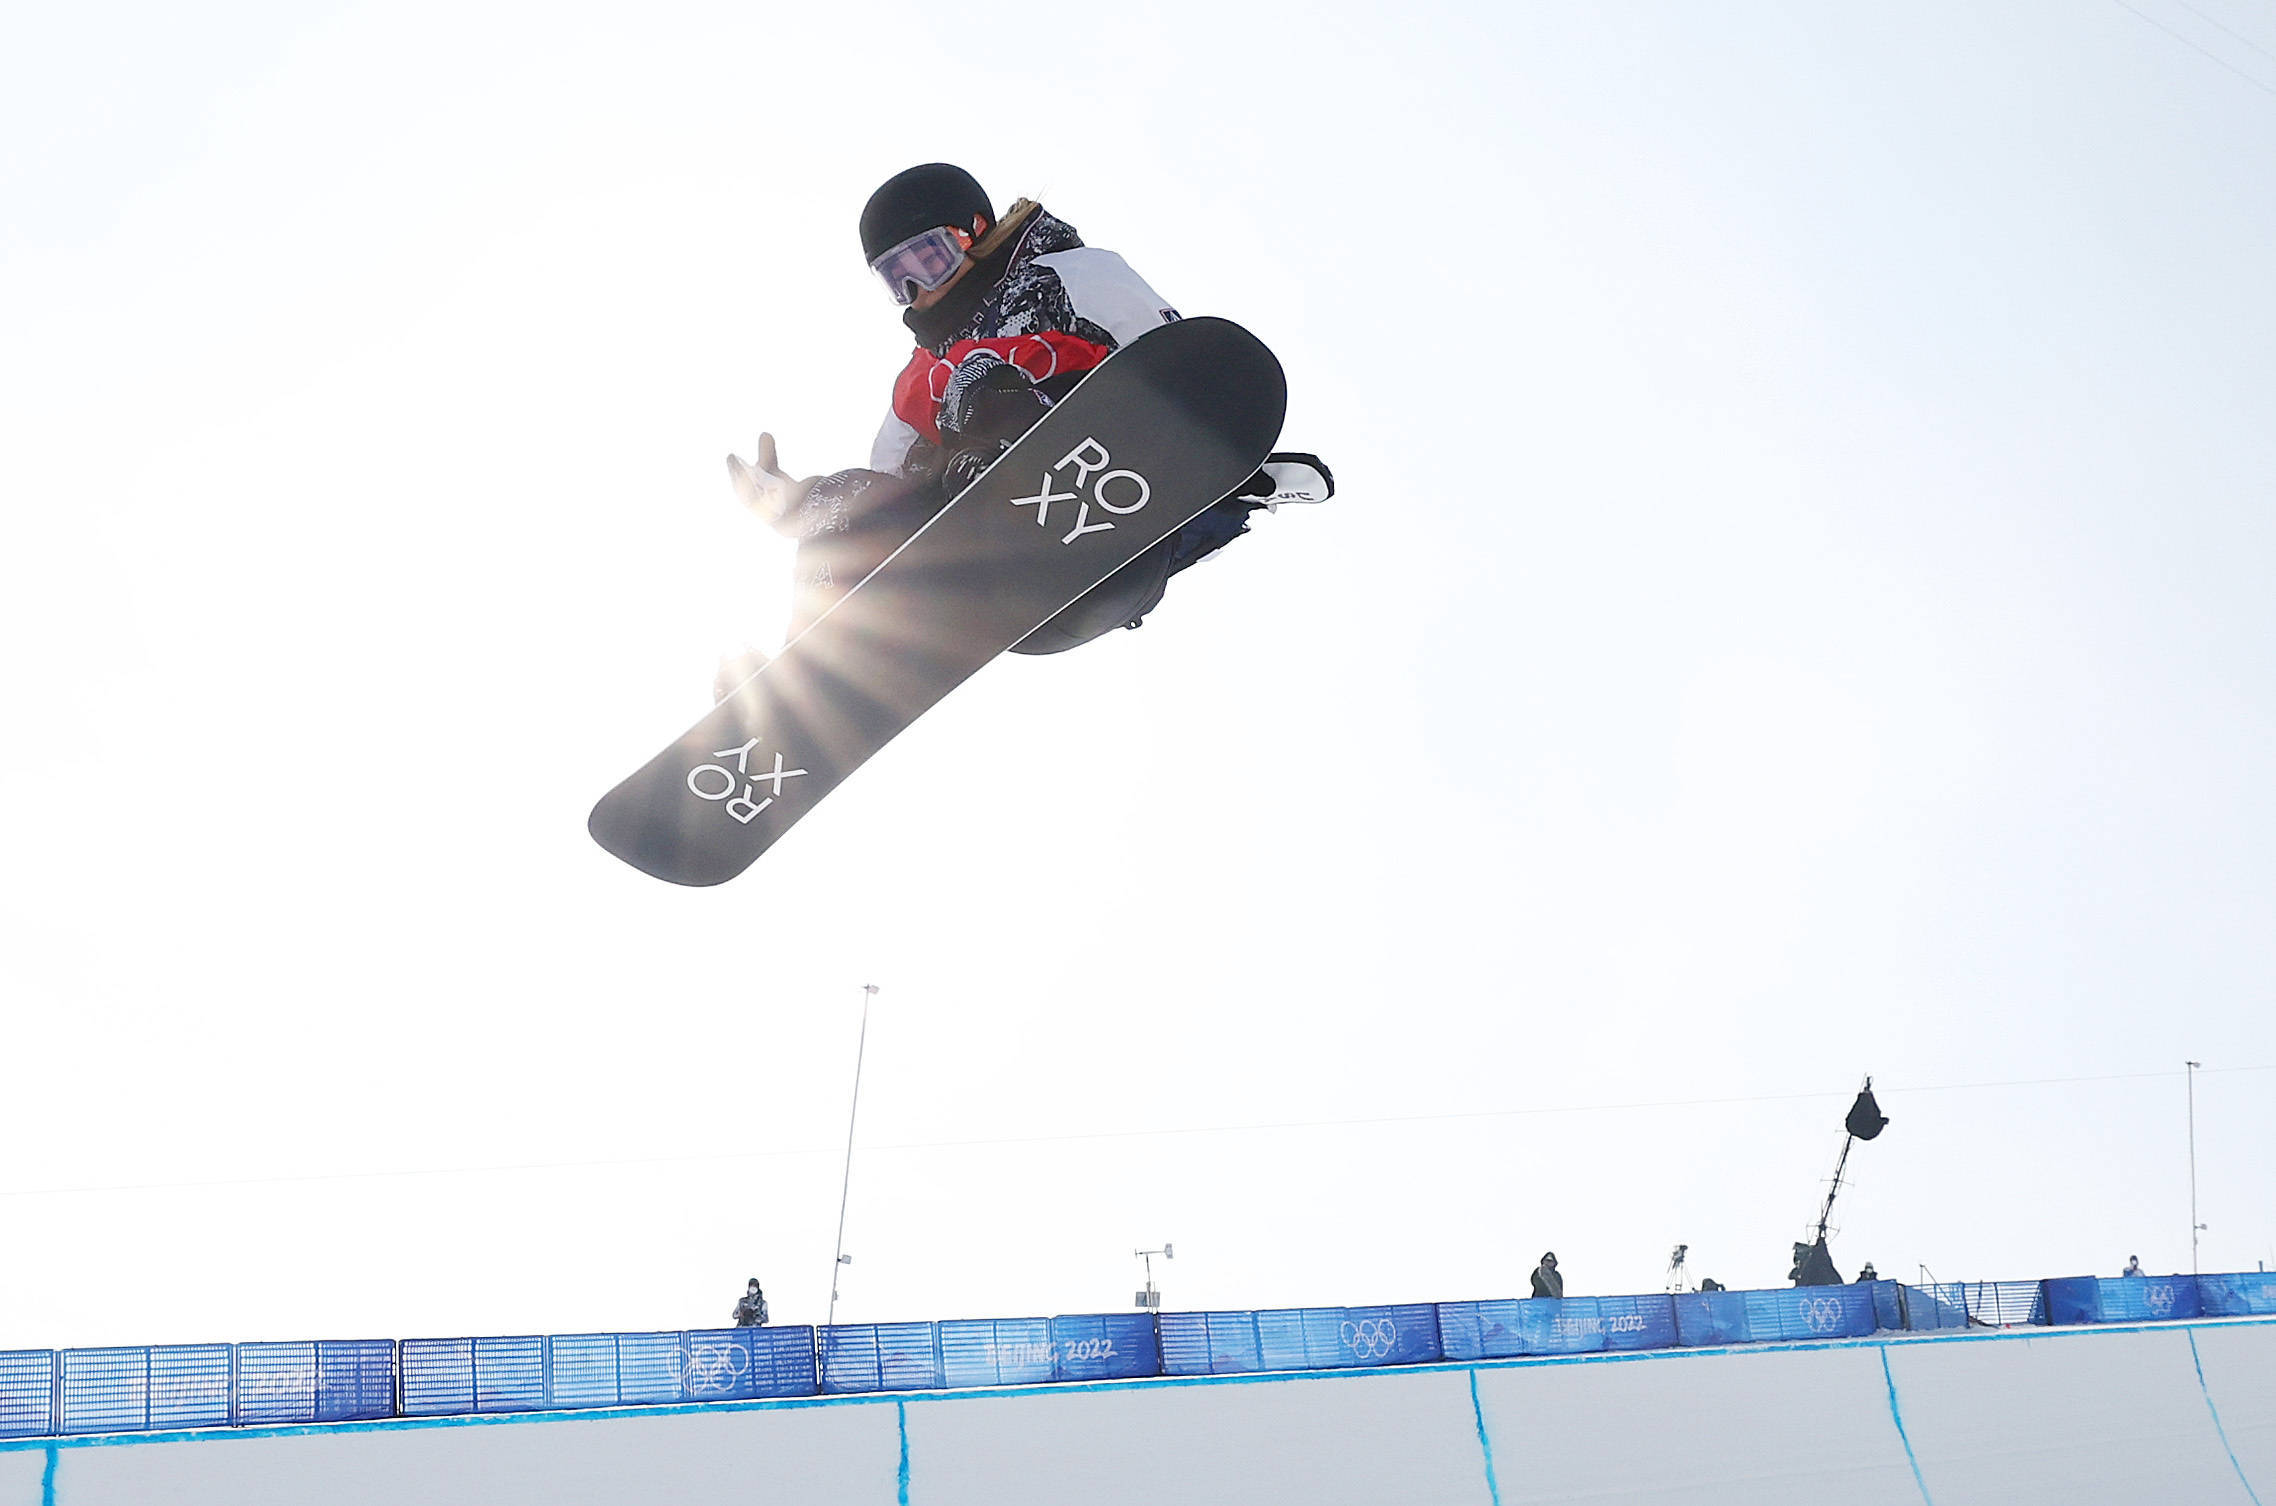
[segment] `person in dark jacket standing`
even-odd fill
[[[738,1300],[733,1313],[733,1326],[740,1327],[765,1326],[769,1320],[768,1306],[759,1279],[754,1276],[748,1280],[746,1293]]]
[[[1553,1252],[1545,1252],[1531,1275],[1532,1294],[1536,1297],[1562,1298],[1564,1294],[1564,1280],[1558,1266],[1557,1259]]]
[[[899,376],[867,467],[798,480],[779,470],[772,436],[761,435],[755,466],[729,457],[739,495],[773,527],[799,541],[792,637],[883,560],[1117,348],[1180,315],[1116,253],[1085,245],[1074,229],[1030,200],[1020,200],[1000,217],[978,182],[960,167],[932,162],[898,173],[872,194],[860,217],[861,248],[919,343]],[[1054,653],[1138,620],[1160,600],[1169,577],[1246,533],[1252,512],[1285,501],[1325,501],[1334,481],[1316,456],[1277,455],[1236,494],[1218,502],[1015,647],[1015,653]]]

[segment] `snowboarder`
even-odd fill
[[[772,436],[761,434],[755,466],[728,459],[738,493],[765,521],[799,542],[790,637],[794,637],[959,493],[1047,410],[1124,343],[1180,316],[1116,254],[1084,244],[1073,228],[1029,200],[1020,200],[999,218],[980,183],[959,167],[933,162],[896,174],[870,196],[859,221],[863,255],[884,283],[918,344],[894,385],[891,405],[866,467],[796,480],[779,469]],[[1071,648],[1118,626],[1133,626],[1161,600],[1168,578],[1246,533],[1252,512],[1285,501],[1324,501],[1333,491],[1332,477],[1315,456],[1273,455],[1252,479],[1014,645],[1015,653],[1049,653]],[[755,667],[748,656],[721,666],[723,691]]]
[[[895,736],[986,665],[1032,636],[1134,561],[1145,558],[1271,463],[1288,407],[1285,371],[1269,347],[1231,319],[1202,315],[1152,327],[1096,367],[980,474],[682,734],[596,801],[586,826],[598,844],[638,869],[674,883],[719,884],[742,872]]]
[[[998,221],[970,175],[936,164],[900,175],[871,198],[863,241],[922,340],[904,372],[872,467],[796,481],[777,465],[772,438],[762,434],[756,467],[730,457],[730,472],[745,503],[800,542],[792,632],[776,657],[723,663],[714,708],[595,803],[586,825],[597,844],[647,874],[695,887],[722,883],[741,872],[916,718],[1006,650],[1053,653],[1137,620],[1159,600],[1168,576],[1239,535],[1256,507],[1326,499],[1333,483],[1316,458],[1275,454],[1289,399],[1282,363],[1258,337],[1222,316],[1177,317],[1116,257],[1083,246],[1072,230],[1025,202]]]

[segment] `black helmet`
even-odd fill
[[[995,220],[991,202],[979,183],[965,170],[941,162],[912,167],[892,177],[872,194],[861,215],[860,230],[865,262],[874,263],[882,253],[924,231],[946,226],[969,229],[975,216]]]

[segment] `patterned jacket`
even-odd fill
[[[967,277],[993,277],[973,310],[954,330],[931,344],[919,344],[894,384],[892,405],[872,447],[871,470],[906,474],[923,468],[926,450],[940,443],[940,409],[956,367],[981,351],[1018,366],[1046,396],[1056,400],[1122,344],[1179,316],[1117,253],[1086,246],[1073,228],[1029,201],[1020,201],[973,253],[979,264]]]

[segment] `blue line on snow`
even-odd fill
[[[897,1471],[897,1506],[908,1506],[910,1495],[910,1461],[906,1406],[905,1402],[897,1401],[895,1405],[899,1438],[899,1455]]]
[[[1933,1506],[1933,1499],[1926,1484],[1903,1420],[1898,1394],[1888,1356],[1888,1350],[1885,1345],[1879,1352],[1887,1386],[1890,1413],[1923,1501]]]
[[[2211,1397],[2202,1366],[2201,1357],[2193,1329],[2188,1331],[2188,1338],[2198,1381],[2218,1436],[2233,1468],[2248,1497],[2256,1506],[2260,1506],[2260,1499],[2246,1475],[2228,1439],[2216,1405]]]
[[[52,1444],[46,1449],[42,1483],[42,1506],[57,1506],[56,1481],[60,1458],[60,1450]]]
[[[1492,1506],[1500,1506],[1501,1500],[1494,1466],[1492,1446],[1483,1415],[1478,1386],[1477,1370],[1471,1369],[1469,1373],[1469,1386],[1477,1432],[1483,1458],[1486,1484]]]

